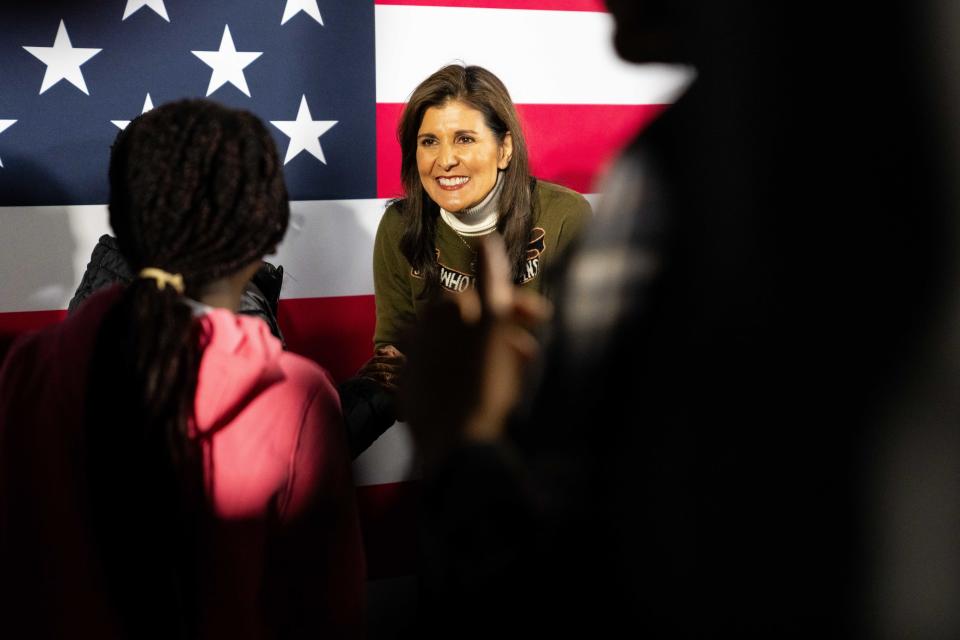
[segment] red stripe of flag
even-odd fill
[[[466,8],[488,8],[534,10],[580,11],[597,12],[606,12],[604,0],[375,0],[375,4],[382,5],[429,6],[457,7]]]
[[[532,171],[537,177],[562,184],[582,193],[595,193],[597,179],[625,144],[665,109],[667,105],[618,105],[518,104],[517,108],[528,144]],[[396,126],[404,105],[393,103],[379,103],[376,108],[377,132],[377,181],[378,197],[397,197],[401,191],[399,175],[401,162],[399,145],[396,140]]]
[[[375,304],[373,295],[358,296],[288,299],[281,300],[278,320],[289,350],[316,361],[330,372],[336,381],[341,381],[352,376],[357,370],[373,353],[372,339],[375,325]]]
[[[290,350],[316,361],[330,371],[334,378],[339,381],[349,377],[372,355],[372,339],[375,322],[375,304],[373,295],[358,296],[294,299],[281,300],[279,314],[280,325]],[[40,329],[60,321],[67,315],[65,310],[0,313],[0,362],[16,337],[24,333]]]

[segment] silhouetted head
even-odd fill
[[[691,35],[688,29],[698,13],[697,0],[606,0],[607,7],[615,20],[614,46],[621,57],[630,62],[690,63],[692,54],[689,46]]]

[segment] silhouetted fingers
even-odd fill
[[[482,313],[494,317],[499,317],[509,312],[514,295],[514,287],[510,277],[511,271],[509,262],[503,241],[499,234],[491,233],[483,238],[478,250],[479,274],[477,286],[480,299]]]
[[[553,306],[545,297],[532,292],[519,290],[514,295],[511,320],[528,329],[533,329],[544,323],[552,316]]]

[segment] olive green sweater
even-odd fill
[[[376,326],[374,341],[377,347],[389,344],[400,345],[421,314],[427,301],[423,294],[427,283],[414,270],[400,250],[400,241],[404,228],[403,214],[394,206],[389,206],[381,219],[375,239],[373,265],[376,305]],[[592,214],[590,206],[583,196],[565,187],[544,181],[537,181],[534,196],[539,204],[534,207],[533,227],[527,251],[528,258],[519,278],[519,286],[550,296],[550,292],[545,290],[542,272],[561,255],[566,247],[579,233]],[[440,273],[440,285],[449,291],[460,292],[474,285],[475,277],[473,266],[475,254],[472,248],[478,242],[478,238],[460,236],[442,220],[438,220],[435,244]]]

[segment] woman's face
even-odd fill
[[[478,204],[491,190],[496,182],[498,169],[505,169],[509,164],[512,148],[512,138],[508,132],[501,145],[492,130],[488,128],[481,112],[459,101],[451,100],[443,104],[426,110],[418,132],[417,145],[417,164],[422,184],[430,198],[445,210],[454,213]]]

